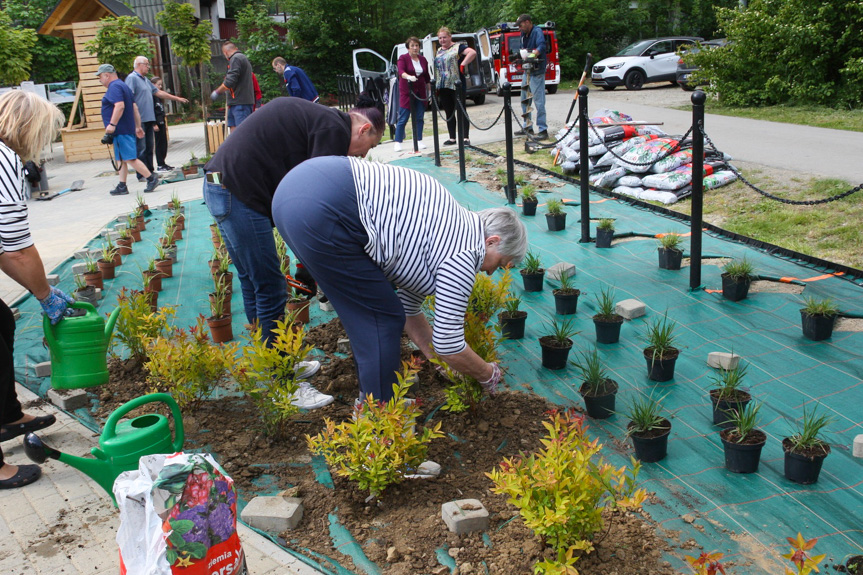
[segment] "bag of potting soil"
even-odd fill
[[[626,169],[622,167],[615,167],[604,172],[599,172],[590,176],[589,181],[594,186],[605,188],[609,188],[615,184],[620,178],[626,174]]]
[[[113,490],[120,513],[120,526],[116,535],[121,558],[120,575],[209,575],[216,572],[225,575],[240,575],[245,572],[244,555],[236,529],[237,497],[233,482],[209,454],[176,453],[172,455],[153,455],[141,457],[138,471],[123,472],[115,482]]]
[[[692,177],[692,164],[686,164],[672,171],[664,173],[647,175],[643,179],[643,185],[646,187],[673,191],[678,190],[691,183]],[[725,164],[721,162],[704,162],[704,176],[711,175],[721,168],[725,167]]]
[[[615,159],[617,164],[625,167],[631,171],[637,173],[643,173],[649,171],[653,163],[661,159],[677,148],[678,140],[671,138],[656,138],[638,144],[623,154],[618,154],[622,159]]]
[[[617,159],[616,156],[621,156],[637,145],[657,138],[657,136],[651,135],[646,136],[637,136],[626,140],[614,146],[608,146],[610,151],[608,152],[596,161],[597,166],[613,165]],[[611,153],[613,150],[614,154]]]

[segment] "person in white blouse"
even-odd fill
[[[477,272],[489,273],[519,262],[527,250],[527,231],[515,212],[508,208],[495,208],[472,212],[462,207],[436,179],[415,170],[351,158],[321,157],[303,162],[284,177],[272,201],[273,221],[293,252],[307,267],[333,305],[347,333],[358,368],[361,397],[370,394],[377,400],[389,401],[400,364],[400,339],[404,330],[426,357],[440,357],[453,369],[477,379],[493,395],[502,378],[498,364],[485,362],[464,342],[464,316]],[[435,295],[434,328],[430,326],[420,308],[428,295]]]

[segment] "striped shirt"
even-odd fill
[[[398,287],[398,295],[407,316],[419,315],[425,296],[435,295],[435,315],[433,327],[433,345],[436,352],[445,355],[461,352],[466,348],[464,336],[464,316],[475,279],[485,257],[485,243],[482,223],[478,215],[461,207],[447,190],[433,177],[408,169],[350,157],[352,171],[357,194],[360,219],[369,237],[365,251],[382,269],[386,277]]]
[[[25,198],[24,185],[24,170],[22,161],[16,153],[0,140],[0,253],[7,251],[18,251],[33,245],[28,219],[28,210]]]

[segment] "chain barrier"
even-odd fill
[[[577,124],[577,121],[574,121],[567,131],[560,138],[549,143],[542,143],[542,140],[537,139],[525,129],[527,124],[522,124],[515,110],[512,109],[512,103],[509,108],[513,118],[521,131],[523,132],[527,139],[531,141],[535,147],[545,149],[553,148],[563,141],[573,130]]]
[[[692,134],[692,127],[690,127],[684,135],[678,139],[676,144],[664,155],[649,162],[634,162],[626,160],[621,156],[616,153],[613,149],[606,146],[607,150],[612,156],[628,165],[637,166],[652,166],[662,160],[676,153],[682,149],[681,142],[684,142]],[[588,118],[588,125],[597,137],[600,143],[605,143],[592,122]]]
[[[441,106],[439,101],[435,95],[435,90],[431,90],[429,100],[434,99],[435,106],[438,114],[441,120],[445,123],[447,123],[451,120],[457,118],[454,110],[453,115],[448,118],[442,114],[443,110]],[[457,102],[459,97],[456,97]]]
[[[809,206],[823,204],[839,200],[849,196],[863,189],[863,183],[862,183],[851,189],[837,195],[822,199],[816,200],[790,200],[779,197],[762,190],[750,182],[731,164],[727,163],[730,170],[748,187],[759,194],[770,199],[789,205],[805,205]],[[705,140],[714,152],[721,154],[707,134],[701,124],[700,128]]]
[[[487,127],[482,127],[473,122],[470,118],[460,98],[457,98],[456,101],[459,108],[466,118],[471,126],[478,130],[482,131],[486,131],[491,129],[499,122],[502,117],[505,110],[506,110],[506,106],[503,106],[498,116],[493,122],[492,124]]]

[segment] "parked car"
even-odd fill
[[[676,83],[676,73],[679,57],[677,52],[682,48],[704,40],[699,37],[684,37],[668,37],[643,40],[631,44],[612,57],[599,61],[592,69],[592,83],[606,90],[612,90],[619,85],[625,85],[628,90],[640,90],[644,84],[665,81]]]
[[[724,39],[709,40],[683,49],[680,57],[678,61],[677,72],[677,83],[684,91],[692,91],[701,83],[691,82],[689,81],[693,74],[697,70],[696,66],[684,62],[685,56],[699,52],[702,49],[710,49],[725,46],[728,40]]]
[[[516,63],[521,47],[521,34],[517,24],[510,22],[504,22],[489,31],[492,44],[492,50],[497,78],[496,95],[503,96],[503,86],[506,82],[510,83],[513,91],[520,90],[523,72],[522,66]],[[555,95],[561,78],[561,70],[559,60],[559,51],[554,22],[550,21],[537,25],[544,33],[546,44],[546,93]]]

